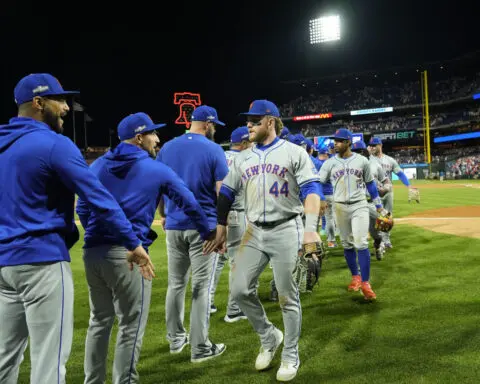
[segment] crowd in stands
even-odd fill
[[[316,113],[340,112],[347,111],[392,106],[418,105],[422,103],[420,81],[412,81],[401,84],[392,84],[392,82],[385,81],[374,86],[356,86],[355,80],[345,81],[344,87],[340,85],[324,88],[320,85],[317,90],[313,88],[308,88],[308,93],[293,100],[281,106],[281,114],[285,117]],[[442,102],[468,97],[480,90],[480,71],[472,76],[454,77],[439,81],[429,82],[429,103]]]
[[[415,130],[423,127],[423,119],[421,115],[409,116],[381,116],[374,119],[373,115],[371,120],[357,121],[350,119],[342,119],[318,125],[308,125],[302,130],[302,134],[307,137],[314,136],[319,136],[332,133],[339,127],[345,127],[354,132],[370,133],[403,130]],[[430,114],[430,128],[436,128],[456,124],[461,124],[480,120],[480,106],[467,107],[453,111],[442,113]]]

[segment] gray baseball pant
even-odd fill
[[[385,209],[393,214],[393,201],[394,197],[393,195],[393,191],[386,193],[382,198],[382,204]],[[381,236],[384,242],[387,243],[391,243],[390,236],[390,232],[381,232]]]
[[[30,337],[30,351],[31,367],[30,382],[36,384],[65,384],[66,364],[71,351],[73,332],[73,305],[74,297],[72,274],[69,262],[62,261],[49,263],[0,267],[0,313],[2,323],[0,327],[0,384],[17,384],[19,369],[28,340]]]
[[[131,272],[126,259],[126,248],[119,246],[104,245],[84,250],[84,264],[89,291],[90,313],[90,319],[86,337],[84,366],[85,376],[84,384],[103,384],[106,380],[106,369],[109,341],[115,318],[118,317],[118,329],[112,373],[112,384],[131,384],[139,382],[139,375],[136,366],[139,358],[149,312],[152,285],[150,281],[144,279],[138,270],[136,265]]]
[[[249,223],[235,257],[235,265],[232,272],[232,291],[233,297],[247,317],[252,326],[259,336],[262,346],[266,349],[272,348],[275,343],[274,331],[275,327],[268,319],[262,304],[257,295],[258,278],[271,260],[275,283],[278,291],[285,332],[282,360],[298,364],[299,362],[298,343],[301,331],[302,314],[298,288],[295,282],[293,274],[297,264],[298,252],[302,247],[303,235],[304,231],[301,216],[297,217],[284,223],[271,228],[262,228]]]
[[[208,337],[210,312],[210,292],[213,282],[217,259],[216,252],[208,255],[203,255],[203,242],[197,230],[166,230],[166,238],[168,261],[168,285],[166,299],[166,317],[167,339],[170,343],[171,348],[175,349],[181,346],[187,334],[183,324],[185,311],[185,295],[191,269],[192,281],[192,300],[190,314],[190,340],[192,356],[209,352],[212,344]]]
[[[326,195],[325,197],[328,204],[325,213],[326,224],[325,227],[325,231],[327,235],[327,241],[331,242],[335,242],[335,219],[333,207],[334,202],[333,201],[333,195]]]
[[[214,303],[214,297],[217,285],[226,260],[228,259],[230,265],[229,276],[229,291],[227,309],[226,313],[228,316],[232,316],[241,312],[240,308],[233,298],[231,290],[232,282],[232,268],[234,268],[235,260],[235,253],[237,252],[246,228],[246,219],[244,211],[230,211],[228,217],[227,240],[227,257],[220,255],[218,257],[217,265],[215,273],[214,283],[211,292],[211,302]]]

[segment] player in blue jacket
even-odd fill
[[[67,96],[77,92],[64,91],[57,79],[48,73],[28,75],[20,80],[14,91],[15,102],[18,106],[18,117],[12,118],[8,124],[0,127],[0,312],[2,319],[0,330],[0,383],[17,383],[19,368],[28,339],[30,339],[31,383],[65,383],[66,364],[70,354],[73,334],[73,284],[69,251],[80,235],[74,223],[74,202],[76,193],[88,203],[90,208],[111,232],[118,242],[131,252],[127,260],[139,264],[142,274],[149,279],[154,276],[151,261],[119,205],[89,169],[80,152],[73,142],[63,135],[63,120],[69,111]],[[128,257],[124,254],[125,264]]]
[[[78,199],[77,212],[85,229],[84,262],[90,297],[90,320],[86,338],[85,355],[85,384],[105,382],[109,340],[114,320],[118,318],[119,327],[112,371],[113,383],[138,382],[139,376],[136,366],[138,361],[148,316],[151,293],[151,282],[144,279],[140,275],[131,273],[124,261],[126,249],[118,241],[83,199]],[[130,221],[145,250],[150,246],[156,237],[156,233],[150,229],[160,199],[163,193],[183,210],[193,222],[203,239],[208,239],[210,234],[207,217],[192,193],[181,179],[168,167],[154,160],[159,140],[155,131],[166,124],[155,124],[147,114],[140,112],[125,117],[118,126],[118,133],[121,143],[113,150],[96,160],[90,167],[92,171],[118,202]]]
[[[190,341],[191,347],[191,363],[198,363],[220,356],[226,349],[226,345],[212,343],[209,338],[210,298],[209,292],[212,285],[218,255],[214,252],[203,256],[203,241],[191,219],[169,198],[165,198],[165,214],[166,218],[165,225],[167,241],[168,267],[168,286],[166,300],[166,317],[167,339],[170,343],[170,353],[180,353]],[[228,173],[227,161],[222,147],[213,141],[216,126],[225,124],[219,120],[215,109],[205,104],[196,108],[191,115],[192,122],[189,132],[164,144],[156,159],[165,164],[175,171],[193,193],[208,217],[210,229],[215,229],[217,218],[216,204],[218,192],[223,180]],[[190,273],[192,277],[192,301],[190,315],[190,337],[188,337],[184,325],[185,293]]]

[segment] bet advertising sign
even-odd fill
[[[377,137],[383,140],[401,140],[414,138],[416,134],[416,131],[401,131],[403,132],[399,132],[379,133],[374,133],[373,137]]]

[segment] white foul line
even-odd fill
[[[395,221],[401,221],[420,220],[456,220],[475,219],[480,219],[480,217],[406,217],[404,218],[394,218]]]

